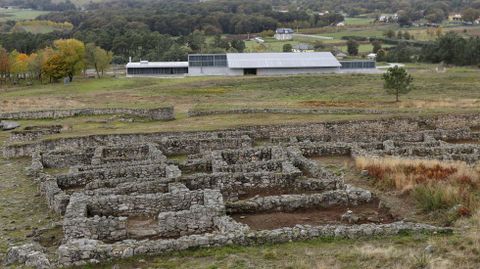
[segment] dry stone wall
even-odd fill
[[[124,115],[144,118],[154,120],[174,120],[174,107],[161,107],[163,108],[147,109],[112,108],[84,108],[80,109],[58,110],[27,111],[17,112],[8,112],[0,113],[0,119],[19,120],[55,119],[80,116],[110,115]]]
[[[405,232],[444,232],[448,229],[413,223],[399,222],[394,219],[387,223],[372,220],[369,224],[346,224],[340,220],[334,225],[300,225],[264,230],[249,226],[234,216],[241,214],[270,214],[314,210],[324,210],[334,207],[354,210],[363,205],[369,205],[378,200],[374,193],[345,183],[341,175],[332,173],[317,157],[345,156],[349,157],[366,156],[378,157],[395,156],[406,158],[427,158],[445,160],[463,160],[469,163],[479,162],[480,147],[474,142],[480,138],[479,114],[441,117],[323,123],[291,126],[261,126],[213,132],[196,132],[108,135],[56,139],[24,144],[8,144],[3,151],[6,157],[32,156],[32,163],[28,173],[39,182],[40,190],[51,209],[64,215],[64,240],[58,251],[58,266],[80,265],[136,255],[151,255],[196,247],[274,243],[322,237],[354,238],[364,236],[394,235]],[[50,175],[45,168],[68,168],[68,172]],[[181,154],[187,158],[174,158]]]
[[[254,108],[243,108],[241,109],[217,110],[189,110],[187,114],[190,117],[196,117],[214,115],[242,114],[259,114],[263,113],[268,114],[294,114],[292,115],[301,114],[320,114],[318,115],[327,114],[387,114],[391,112],[383,110],[367,109],[357,109],[333,108],[311,109],[305,109],[271,108],[263,108],[258,109]]]
[[[418,142],[423,140],[423,131],[448,130],[450,134],[439,132],[437,136],[446,135],[459,138],[468,134],[458,130],[478,130],[480,126],[480,114],[468,114],[466,115],[452,115],[421,118],[399,118],[380,120],[331,122],[323,123],[281,125],[277,126],[259,126],[238,128],[234,130],[230,130],[210,132],[199,132],[132,134],[98,135],[70,138],[65,138],[46,140],[33,143],[15,144],[6,145],[3,150],[4,158],[27,157],[37,150],[43,151],[78,148],[92,148],[103,146],[125,144],[138,144],[152,142],[159,144],[161,150],[166,154],[180,153],[185,154],[194,154],[208,149],[213,144],[216,149],[234,148],[251,146],[253,139],[268,139],[274,142],[300,142],[307,140],[314,142],[362,142],[367,143],[375,141],[396,140]]]

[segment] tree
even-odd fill
[[[183,46],[177,45],[179,44],[175,44],[166,52],[165,53],[163,57],[163,60],[170,61],[183,61],[187,59],[188,55],[191,51],[190,48]]]
[[[216,35],[214,38],[212,45],[215,48],[220,48],[226,50],[230,49],[230,43],[224,39],[223,39],[221,35]]]
[[[402,31],[398,31],[397,34],[397,39],[402,39],[403,37],[403,32]]]
[[[374,53],[378,53],[379,50],[382,49],[382,45],[381,41],[377,40],[373,40],[371,43],[373,48],[372,51]]]
[[[90,66],[94,68],[97,74],[97,78],[103,76],[104,72],[104,70],[108,68],[108,67],[112,61],[113,56],[111,52],[108,52],[99,47],[92,43],[90,43],[86,45],[85,54],[85,61],[87,66]]]
[[[291,44],[287,43],[288,44],[284,44],[283,47],[283,52],[292,52],[293,47],[292,46]]]
[[[462,17],[464,21],[469,22],[473,22],[479,18],[480,16],[480,10],[475,9],[471,8],[468,8],[463,11]]]
[[[206,43],[206,38],[203,32],[197,30],[187,37],[187,43],[191,50],[196,53],[199,52],[201,52],[205,47]]]
[[[394,30],[390,29],[384,33],[384,37],[385,36],[388,38],[393,39],[395,37],[395,33]]]
[[[399,102],[399,94],[405,94],[411,91],[412,87],[411,83],[413,82],[413,78],[407,72],[404,68],[396,66],[389,68],[385,74],[383,74],[384,83],[384,87],[388,94],[394,94],[396,97],[396,102]]]
[[[352,39],[349,39],[347,42],[347,48],[348,54],[354,56],[358,55],[359,50],[359,46],[358,42]]]
[[[230,46],[238,52],[244,52],[244,51],[246,47],[245,42],[243,40],[235,39],[230,42]]]
[[[410,14],[404,11],[400,12],[399,11],[398,18],[398,23],[401,27],[406,26],[410,26],[412,23],[412,19]]]
[[[69,68],[69,66],[65,59],[61,53],[57,51],[50,51],[51,53],[48,57],[48,59],[44,64],[42,67],[42,70],[45,75],[45,76],[49,77],[51,82],[55,82],[62,78],[68,76]]]
[[[73,81],[73,76],[77,74],[83,69],[85,62],[85,47],[84,43],[78,40],[74,39],[62,39],[54,41],[54,47],[57,52],[55,58],[54,63],[61,64],[56,67],[61,67],[65,68],[64,72],[60,72],[57,74],[64,73],[69,77],[70,82]],[[59,56],[62,59],[58,59]]]
[[[14,51],[11,56],[12,57],[11,62],[11,73],[16,74],[17,78],[20,76],[25,79],[25,75],[28,71],[28,55]]]
[[[10,65],[8,52],[1,46],[0,47],[0,82],[5,81],[9,75],[10,71]]]
[[[262,38],[266,38],[273,37],[275,34],[276,33],[272,30],[265,30],[261,32],[260,35]]]
[[[385,61],[387,56],[387,54],[385,50],[383,49],[379,49],[377,52],[377,61]]]
[[[42,56],[40,51],[40,54],[34,53],[30,54],[27,60],[28,67],[29,77],[31,80],[36,79],[40,80],[41,79],[42,65],[42,60],[43,54]]]
[[[440,23],[447,17],[444,10],[443,10],[439,8],[435,8],[428,11],[425,17],[429,22],[436,23]]]

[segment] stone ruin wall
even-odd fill
[[[310,158],[321,156],[368,156],[373,157],[396,156],[407,158],[431,158],[445,160],[464,160],[470,163],[477,162],[480,157],[480,145],[448,143],[448,140],[480,139],[479,115],[470,115],[428,119],[405,119],[374,121],[359,121],[276,127],[265,126],[213,132],[190,132],[93,136],[52,140],[23,145],[7,145],[3,154],[12,158],[31,152],[32,164],[28,171],[39,183],[40,191],[52,209],[64,215],[64,241],[58,250],[58,265],[67,266],[137,255],[151,255],[195,247],[221,246],[234,244],[247,245],[284,242],[325,236],[342,238],[347,237],[394,235],[406,230],[412,232],[443,232],[449,229],[422,224],[399,222],[380,224],[345,225],[341,224],[316,226],[300,225],[269,230],[253,230],[248,226],[233,219],[230,214],[270,212],[289,212],[307,208],[354,207],[378,199],[371,192],[346,184],[341,178]],[[257,191],[263,188],[280,188],[285,193],[241,197],[250,191]],[[131,226],[135,218],[148,217],[151,223],[146,227]],[[70,168],[66,174],[49,175],[44,168]],[[187,160],[180,162],[168,157],[177,154],[187,154]]]
[[[305,114],[371,114],[387,114],[391,112],[385,110],[365,109],[326,108],[320,109],[310,109],[276,108],[242,108],[240,109],[216,110],[197,110],[193,109],[188,111],[187,114],[188,117],[195,117],[215,115],[243,114],[288,114],[292,115]]]
[[[46,125],[44,126],[28,126],[23,129],[24,130],[18,131],[12,131],[8,140],[9,143],[21,142],[30,141],[34,141],[39,139],[47,135],[59,134],[63,128],[63,126],[59,125]]]
[[[480,131],[480,114],[468,114],[466,115],[455,115],[439,116],[428,118],[402,118],[381,120],[351,121],[289,125],[244,127],[230,130],[210,132],[189,132],[134,134],[95,135],[71,138],[64,138],[45,140],[33,143],[17,144],[8,144],[3,149],[3,157],[11,158],[31,156],[35,150],[46,151],[54,149],[89,148],[108,145],[123,144],[138,144],[148,142],[157,142],[164,145],[161,149],[165,154],[172,154],[180,147],[176,145],[189,143],[188,137],[194,138],[195,142],[184,148],[183,154],[190,154],[200,151],[199,147],[202,143],[196,140],[203,137],[204,148],[220,149],[227,148],[235,148],[243,143],[248,144],[249,139],[268,139],[274,142],[295,142],[304,140],[334,142],[364,142],[392,140],[397,138],[400,134],[410,141],[422,141],[423,137],[421,133],[414,133],[423,130],[446,129],[444,130],[458,129],[458,132],[469,133],[469,128]],[[237,139],[230,139],[231,135],[236,136],[241,134],[245,136],[244,142]],[[457,137],[464,136],[464,134],[458,134]],[[225,147],[228,142],[231,146]],[[376,130],[375,132],[364,130]],[[209,142],[213,145],[205,145]]]
[[[161,107],[163,108],[147,109],[111,108],[87,108],[63,110],[49,110],[33,111],[11,112],[6,112],[0,113],[0,119],[15,120],[27,120],[50,119],[55,119],[71,117],[82,116],[111,115],[124,115],[144,118],[152,120],[174,120],[174,107]]]

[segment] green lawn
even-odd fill
[[[0,21],[15,20],[13,21],[24,20],[29,20],[34,19],[39,16],[45,14],[49,12],[33,10],[19,9],[6,9],[0,8]]]
[[[345,23],[347,26],[350,25],[356,25],[354,26],[361,25],[368,25],[372,23],[373,23],[374,20],[371,18],[351,18],[347,17],[346,19],[345,17]]]
[[[246,52],[257,52],[259,47],[260,49],[263,45],[265,49],[265,52],[283,52],[283,46],[286,44],[291,44],[292,46],[297,45],[304,42],[297,40],[291,40],[285,41],[277,40],[274,38],[265,38],[265,43],[260,44],[253,40],[246,41]]]

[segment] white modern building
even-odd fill
[[[250,75],[268,76],[271,75],[296,74],[313,73],[329,73],[337,71],[341,66],[337,59],[329,52],[316,52],[312,53],[230,53],[222,55],[189,55],[189,76],[216,75],[235,76]]]
[[[160,77],[165,76],[237,76],[251,75],[266,76],[285,75],[306,74],[329,73],[341,72],[341,69],[372,69],[376,66],[374,61],[349,61],[339,62],[331,52],[306,52],[304,53],[238,53],[216,54],[193,54],[188,56],[188,62],[148,62],[144,61],[136,63],[128,63],[126,66],[127,72],[127,76],[156,76]]]

